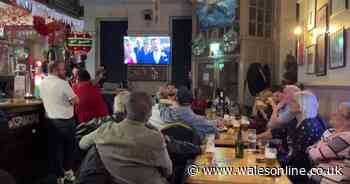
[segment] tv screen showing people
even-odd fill
[[[156,64],[165,65],[171,63],[171,42],[169,36],[154,36],[138,37],[134,37],[128,36],[124,38],[124,64],[147,64],[152,65]]]

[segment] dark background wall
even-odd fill
[[[123,62],[124,55],[123,46],[123,37],[127,35],[128,23],[127,21],[101,21],[100,26],[100,38],[101,42],[100,46],[101,60],[101,65],[107,70],[106,77],[106,82],[110,82],[119,83],[127,80],[127,66]]]
[[[172,72],[171,70],[172,78],[172,82],[177,86],[190,86],[189,72],[191,71],[191,51],[192,29],[192,19],[182,19],[174,18],[172,21],[172,54],[173,52],[172,59]]]

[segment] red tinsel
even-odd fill
[[[43,17],[35,16],[33,18],[33,26],[36,31],[41,35],[43,36],[47,36],[49,32],[48,28],[45,22],[45,19]]]

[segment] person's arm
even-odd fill
[[[316,162],[323,160],[342,159],[343,156],[348,154],[350,150],[349,141],[350,143],[350,134],[343,133],[336,136],[327,141],[322,140],[315,145],[312,146],[308,148],[308,153],[311,159]]]
[[[80,149],[84,150],[88,150],[91,146],[95,144],[95,140],[97,132],[97,130],[96,130],[92,132],[82,137],[82,138],[79,143],[79,145]]]
[[[289,122],[289,121],[293,120],[294,117],[289,109],[284,110],[286,111],[280,112],[280,108],[276,106],[272,105],[272,109],[273,109],[271,117],[269,122],[267,126],[268,127],[273,129],[284,125],[284,124]]]
[[[62,87],[63,93],[72,105],[76,105],[79,104],[80,101],[79,98],[74,92],[72,88],[69,84],[68,82],[63,82],[63,86]]]
[[[260,140],[265,140],[272,139],[273,138],[272,133],[270,129],[266,130],[266,131],[262,133],[257,135],[257,139]]]

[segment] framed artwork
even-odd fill
[[[328,50],[328,43],[327,34],[322,34],[317,37],[316,44],[316,49],[315,72],[317,76],[323,76],[327,74],[327,70]]]
[[[329,23],[328,14],[328,6],[327,4],[323,6],[317,11],[316,21],[317,27],[319,31],[319,32],[323,33],[327,32]]]
[[[315,67],[316,51],[316,45],[311,45],[306,48],[306,74],[315,74]]]
[[[348,2],[349,4],[348,0],[330,0],[330,14],[333,15],[343,11],[344,10],[346,10],[347,9],[349,5]]]
[[[307,23],[307,30],[312,30],[316,25],[316,9],[317,1],[315,0],[308,0],[308,6]]]
[[[347,47],[346,40],[346,33],[345,29],[341,29],[331,35],[330,38],[330,60],[329,65],[331,70],[332,69],[341,68],[346,66],[346,45]]]

